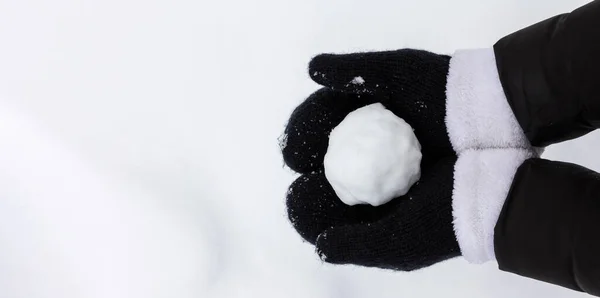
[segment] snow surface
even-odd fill
[[[379,206],[407,193],[413,184],[419,180],[421,172],[420,166],[422,157],[421,146],[410,125],[387,109],[380,103],[374,103],[351,112],[330,132],[328,148],[324,158],[324,169],[327,179],[342,202],[348,205],[367,204],[374,206]]]
[[[349,266],[343,267],[322,264],[310,245],[302,242],[286,219],[283,196],[295,175],[283,167],[277,140],[293,107],[319,87],[310,81],[305,69],[310,58],[319,52],[343,52],[412,47],[450,54],[456,48],[489,46],[502,36],[544,18],[576,8],[587,0],[480,1],[338,0],[327,1],[233,0],[226,1],[58,0],[0,0],[0,204],[0,297],[16,298],[225,297],[414,297],[588,297],[582,294],[497,271],[495,263],[475,267],[458,258],[418,272],[402,273]],[[595,149],[600,145],[600,136],[597,132],[579,140],[548,149],[545,157],[576,162],[600,171],[600,160]]]

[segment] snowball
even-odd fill
[[[380,102],[359,109],[347,115],[345,119],[331,132],[327,152],[324,158],[325,175],[340,199],[347,205],[366,204],[377,206],[384,204],[395,198],[406,194],[412,185],[418,181],[420,177],[421,147],[410,125],[387,109]]]
[[[351,81],[352,84],[357,85],[361,85],[365,83],[365,80],[360,76],[356,77]]]

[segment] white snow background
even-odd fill
[[[185,0],[0,0],[0,298],[82,298],[292,297],[514,297],[586,297],[572,291],[500,272],[493,263],[475,267],[458,258],[415,273],[402,273],[348,266],[339,267],[323,264],[292,229],[285,216],[284,193],[295,175],[283,167],[277,140],[292,109],[319,86],[309,80],[306,69],[310,57],[321,52],[344,52],[412,47],[450,54],[457,48],[486,47],[507,34],[548,17],[572,10],[588,1],[580,0],[429,0],[334,0],[330,1],[238,0],[221,1]],[[600,172],[600,134],[593,135],[548,149],[546,158],[577,162]]]

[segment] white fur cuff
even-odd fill
[[[455,151],[459,153],[467,149],[500,148],[531,148],[530,144],[512,111],[507,101],[498,75],[495,56],[492,48],[487,49],[467,50],[459,50],[451,57],[446,91],[447,99],[446,108],[447,112],[446,121],[449,136]]]
[[[511,149],[490,149],[488,150],[466,150],[460,156],[455,166],[454,177],[454,188],[452,202],[455,235],[462,253],[466,260],[472,263],[482,263],[495,259],[494,246],[494,229],[513,181],[514,176],[519,166],[526,160],[537,155],[533,150]]]

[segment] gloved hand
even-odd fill
[[[341,202],[327,181],[323,172],[319,171],[301,176],[291,186],[287,196],[288,215],[294,227],[303,238],[314,244],[321,259],[332,264],[350,264],[406,271],[422,268],[453,257],[460,256],[460,249],[453,230],[452,202],[453,174],[456,157],[448,157],[423,167],[421,180],[411,188],[408,194],[376,208],[369,205],[348,206]]]
[[[332,129],[340,123],[348,113],[371,103],[380,102],[387,108],[412,126],[421,145],[424,159],[454,154],[448,135],[445,122],[446,110],[446,98],[445,91],[450,57],[417,50],[401,50],[391,52],[365,53],[342,55],[321,55],[314,58],[309,65],[309,73],[312,79],[326,87],[313,94],[294,111],[285,130],[283,152],[284,160],[290,168],[300,173],[306,173],[322,168],[323,160],[328,144],[328,136]]]
[[[287,125],[282,145],[284,160],[289,167],[303,175],[290,186],[287,198],[288,215],[295,228],[304,239],[316,245],[317,251],[323,260],[338,264],[349,263],[366,266],[404,270],[415,270],[461,254],[453,232],[451,203],[453,179],[453,168],[456,158],[449,139],[445,122],[446,110],[446,81],[450,57],[417,50],[401,50],[391,52],[363,53],[344,55],[319,55],[310,62],[309,73],[312,79],[326,87],[313,94],[294,111]],[[337,197],[323,174],[323,159],[327,149],[329,134],[351,111],[378,101],[411,125],[422,146],[422,176],[420,182],[413,187],[407,195],[382,206],[346,206]]]

